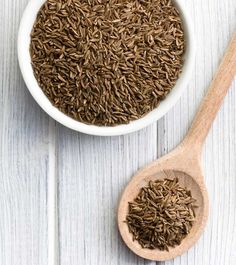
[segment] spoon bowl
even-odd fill
[[[208,215],[208,196],[205,185],[203,180],[202,171],[199,163],[193,159],[186,164],[187,158],[180,155],[181,151],[177,151],[174,155],[170,154],[154,162],[147,167],[137,173],[132,179],[126,188],[121,198],[118,211],[118,226],[122,237],[127,246],[135,253],[140,256],[147,259],[160,261],[172,259],[188,250],[199,238],[203,229],[204,229]],[[178,178],[180,186],[185,187],[191,191],[192,196],[197,202],[197,207],[195,211],[196,217],[190,232],[180,245],[173,248],[171,246],[168,251],[162,251],[158,249],[152,249],[142,248],[138,241],[133,241],[133,235],[129,232],[127,224],[124,222],[128,213],[128,202],[132,202],[137,196],[141,188],[148,185],[149,181],[162,180],[166,178],[172,179],[176,177]],[[191,162],[195,164],[194,168],[189,168],[188,165]],[[180,162],[176,165],[176,159]]]

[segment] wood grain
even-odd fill
[[[119,196],[133,173],[139,168],[170,151],[182,140],[203,97],[236,26],[236,0],[197,0],[193,1],[183,0],[189,10],[194,22],[197,44],[197,53],[195,66],[190,85],[174,108],[157,123],[139,132],[125,136],[110,138],[91,137],[71,131],[57,124],[56,134],[49,137],[49,125],[48,118],[39,108],[27,91],[21,77],[16,58],[16,36],[20,18],[28,0],[1,0],[0,19],[1,23],[0,32],[0,124],[0,207],[1,211],[0,226],[0,265],[47,265],[47,225],[46,206],[47,202],[46,185],[48,169],[48,141],[56,136],[56,173],[59,179],[60,200],[59,205],[60,221],[60,256],[61,264],[72,265],[80,264],[85,265],[130,265],[157,264],[139,258],[129,251],[120,238],[118,233],[115,214]],[[221,265],[236,264],[236,98],[236,82],[234,82],[209,135],[204,149],[203,162],[205,166],[205,176],[210,198],[210,218],[204,234],[196,246],[186,254],[172,261],[159,263],[157,265]]]
[[[61,255],[60,253],[61,264],[77,264],[78,261],[83,261],[82,264],[127,264],[135,262],[135,264],[144,264],[142,261],[128,250],[121,240],[118,232],[116,220],[116,215],[119,197],[124,187],[129,179],[140,166],[143,166],[154,158],[156,154],[156,126],[154,125],[137,133],[126,136],[108,138],[92,137],[76,133],[64,128],[60,127],[58,135],[58,153],[63,154],[58,157],[58,173],[60,182],[59,187],[59,199],[60,233]]]

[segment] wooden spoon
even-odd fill
[[[208,195],[204,181],[201,164],[201,155],[203,143],[233,79],[236,73],[236,34],[231,42],[215,77],[200,107],[189,131],[182,143],[170,153],[159,159],[138,172],[132,179],[127,186],[121,198],[118,210],[118,224],[121,236],[126,244],[133,252],[142,257],[147,259],[160,261],[172,259],[188,250],[192,246],[196,243],[203,231],[208,217]],[[132,234],[128,231],[128,227],[125,221],[128,211],[128,203],[134,200],[142,187],[147,185],[150,180],[162,179],[168,177],[173,178],[178,177],[181,186],[187,187],[192,192],[192,196],[197,200],[196,219],[190,232],[186,238],[182,241],[180,245],[173,248],[169,248],[169,251],[161,251],[157,249],[153,250],[142,248],[137,241],[133,241]]]

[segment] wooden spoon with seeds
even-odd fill
[[[161,261],[172,259],[184,253],[192,246],[196,243],[203,231],[208,217],[208,195],[204,181],[201,164],[201,156],[203,143],[233,79],[236,74],[236,33],[231,42],[215,77],[212,82],[210,87],[200,107],[189,131],[182,143],[170,153],[159,159],[138,172],[132,179],[126,188],[121,198],[118,210],[118,224],[121,236],[126,244],[133,252],[142,257],[147,259]],[[141,188],[146,185],[150,180],[163,179],[167,177],[171,178],[178,177],[180,185],[190,190],[193,197],[197,200],[196,219],[189,233],[179,246],[173,248],[169,248],[169,251],[161,251],[157,249],[151,250],[146,248],[142,248],[137,241],[133,241],[133,235],[129,232],[127,224],[125,222],[128,211],[128,202],[132,202],[138,194]]]

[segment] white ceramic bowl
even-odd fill
[[[19,30],[18,41],[18,55],[19,63],[24,80],[31,94],[44,111],[61,124],[74,130],[93,135],[108,136],[120,135],[130,133],[141,129],[159,119],[171,109],[180,97],[186,86],[189,80],[193,66],[195,54],[194,43],[194,39],[191,20],[189,15],[185,8],[185,4],[180,0],[175,0],[177,6],[181,13],[183,22],[186,40],[186,47],[185,60],[182,73],[175,86],[168,95],[165,100],[162,101],[158,107],[142,118],[131,122],[129,124],[114,126],[116,127],[103,127],[92,125],[88,125],[77,121],[67,116],[52,105],[39,86],[34,76],[31,61],[29,50],[30,42],[30,34],[38,12],[45,0],[31,0],[24,11]]]

